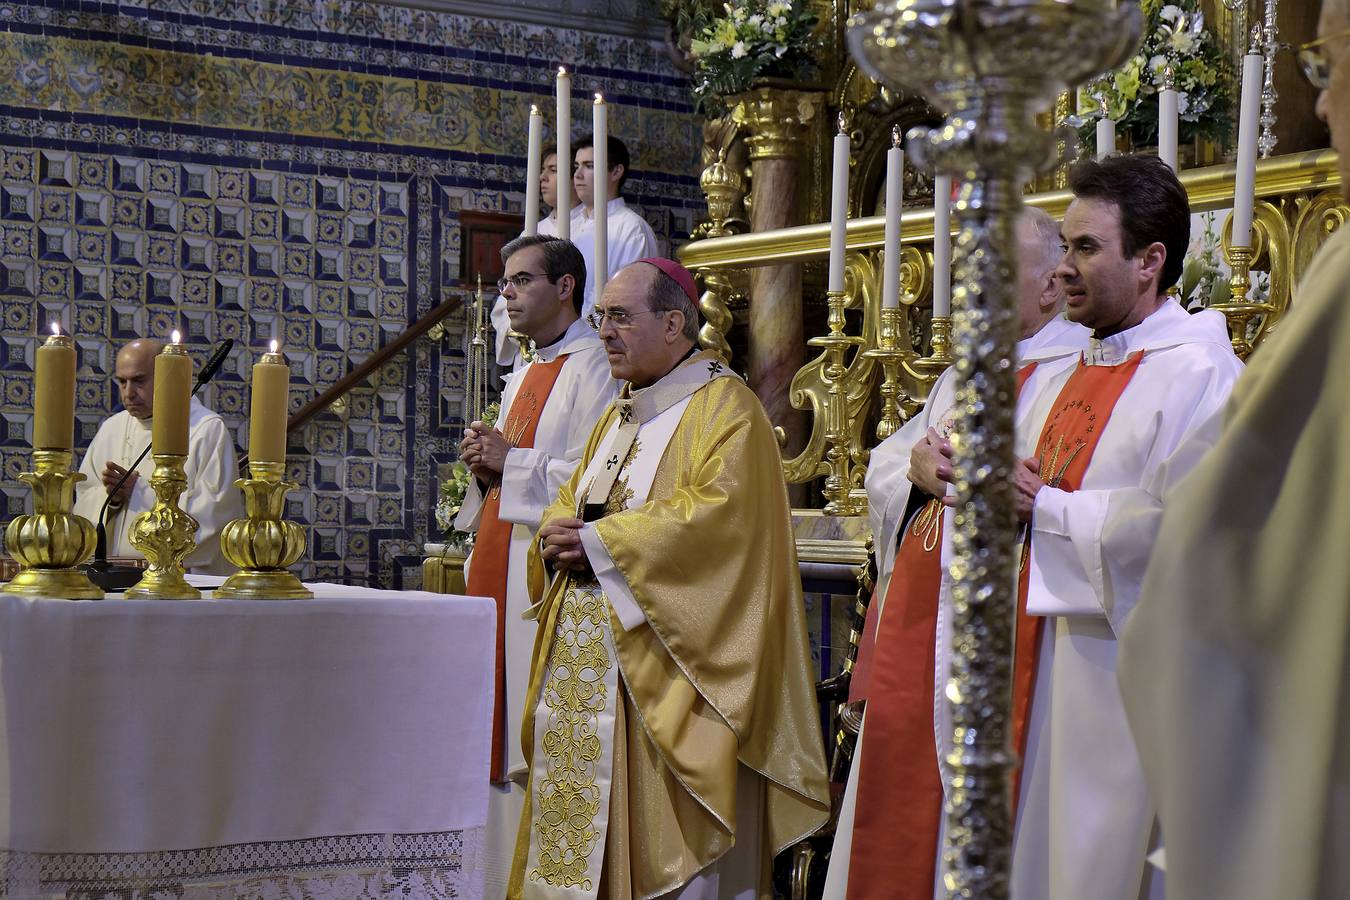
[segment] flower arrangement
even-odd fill
[[[449,545],[467,550],[472,546],[472,534],[454,529],[454,522],[462,506],[469,484],[474,476],[463,462],[457,461],[451,465],[451,474],[439,486],[438,498],[434,508],[434,516],[437,526],[444,536]],[[500,405],[494,401],[483,410],[482,421],[489,426],[494,425],[500,413]]]
[[[755,79],[769,77],[808,80],[816,75],[818,42],[814,33],[818,19],[806,0],[742,0],[724,4],[719,12],[697,3],[683,13],[683,21],[690,30],[689,56],[694,64],[693,93],[702,108],[718,105],[721,97],[747,90]]]
[[[1164,85],[1166,67],[1172,65],[1174,86],[1178,93],[1179,140],[1184,143],[1200,137],[1221,146],[1230,140],[1234,110],[1232,65],[1205,25],[1198,0],[1181,0],[1163,5],[1162,0],[1143,0],[1144,38],[1138,52],[1107,77],[1079,88],[1079,110],[1089,107],[1093,119],[1082,126],[1081,139],[1090,144],[1095,120],[1104,101],[1109,115],[1137,146],[1156,143],[1160,92]]]

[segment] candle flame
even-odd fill
[[[558,71],[559,77],[566,77],[568,73],[564,66],[560,65]]]
[[[176,329],[172,331],[171,338],[173,344],[179,344],[181,340],[181,336],[179,331]]]
[[[532,104],[531,109],[530,116],[538,116],[540,113],[537,104]]]
[[[60,336],[61,332],[60,323],[55,321],[51,322],[51,328],[53,336]]]
[[[279,341],[276,339],[272,339],[270,342],[270,352],[274,353],[278,352],[279,348]]]
[[[892,132],[893,146],[898,148],[902,147],[903,137],[900,125],[897,124],[893,126]]]
[[[848,129],[847,126],[847,120],[844,112],[840,111],[838,115],[838,129],[840,133],[846,133]]]
[[[595,104],[600,105],[605,103],[603,96],[600,92],[596,92],[594,96],[594,100]]]

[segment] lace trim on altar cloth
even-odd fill
[[[439,833],[337,836],[159,852],[70,854],[29,853],[0,849],[0,897],[28,900],[55,898],[74,900],[356,900],[397,897],[413,900],[479,900],[483,892],[483,827]]]

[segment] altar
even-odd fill
[[[487,811],[495,611],[490,599],[312,584],[316,598],[304,602],[117,600],[86,602],[0,596],[0,896],[232,897],[482,897],[481,850]]]

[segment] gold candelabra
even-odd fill
[[[314,595],[287,569],[301,558],[306,546],[304,531],[300,526],[283,518],[285,494],[299,487],[297,483],[283,480],[284,462],[249,461],[250,478],[235,481],[245,496],[245,516],[226,524],[221,536],[221,547],[226,558],[241,570],[228,578],[214,593],[214,597],[229,599],[305,599]]]
[[[931,321],[930,355],[908,361],[904,366],[906,371],[926,388],[930,388],[941,374],[951,365],[953,360],[950,354],[952,321],[950,316],[934,316]]]
[[[1231,270],[1230,285],[1230,297],[1227,301],[1216,303],[1212,307],[1223,313],[1227,319],[1234,353],[1245,361],[1254,347],[1248,338],[1248,326],[1253,318],[1273,312],[1273,306],[1268,303],[1252,302],[1249,298],[1251,287],[1250,269],[1254,256],[1254,248],[1250,246],[1228,246],[1224,251]],[[1256,235],[1256,222],[1253,226],[1253,239]]]
[[[179,507],[178,501],[187,484],[185,469],[186,455],[152,453],[155,465],[149,482],[157,498],[154,506],[134,520],[130,533],[130,542],[148,561],[147,571],[138,583],[126,592],[127,597],[146,599],[198,599],[201,591],[188,584],[184,577],[183,559],[196,549],[195,535],[199,522]]]
[[[898,308],[883,308],[880,312],[878,347],[863,352],[865,357],[877,360],[883,370],[882,382],[879,390],[882,398],[881,418],[876,427],[877,440],[884,440],[897,432],[904,422],[900,400],[902,389],[900,378],[901,367],[912,353],[901,341],[901,333],[905,320],[904,311]]]
[[[825,440],[829,448],[826,454],[828,469],[824,493],[827,499],[825,514],[844,516],[861,514],[866,507],[851,494],[855,477],[849,445],[847,402],[848,385],[845,380],[849,350],[863,343],[862,337],[844,334],[847,291],[828,291],[827,295],[829,334],[808,340],[810,346],[823,348],[829,358],[822,374],[828,389],[826,404],[826,429]]]
[[[15,577],[0,587],[0,592],[33,596],[75,599],[100,599],[105,595],[83,572],[73,568],[93,554],[96,542],[95,527],[86,519],[72,513],[75,484],[86,479],[82,473],[70,471],[74,453],[67,450],[34,450],[33,455],[34,471],[21,473],[18,478],[31,487],[34,499],[34,514],[14,517],[5,531],[5,549],[22,566]]]

